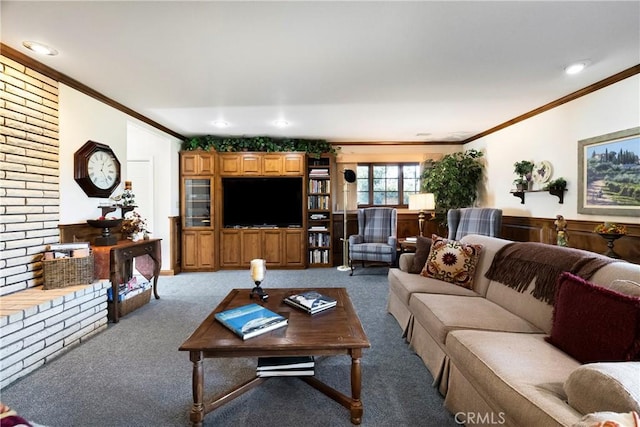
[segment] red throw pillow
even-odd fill
[[[582,363],[640,360],[640,297],[629,296],[598,286],[565,271],[558,279],[551,334],[546,340]]]

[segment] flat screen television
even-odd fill
[[[303,181],[301,177],[277,177],[271,178],[243,177],[241,178],[222,178],[223,203],[222,210],[224,227],[248,227],[271,226],[283,227],[294,226],[302,226],[303,216]]]

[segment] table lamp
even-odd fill
[[[431,211],[433,217],[435,208],[435,198],[433,193],[420,193],[416,194],[409,195],[409,210],[415,210],[419,211],[418,217],[419,229],[419,235],[423,237],[423,232],[425,217],[425,211]]]

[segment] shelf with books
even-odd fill
[[[323,267],[332,266],[332,211],[331,182],[333,163],[333,156],[325,155],[318,158],[308,157],[307,174],[307,241],[308,263],[309,267]]]
[[[327,230],[321,231],[317,231],[310,229],[308,234],[309,248],[329,248],[331,245],[330,239],[330,235]]]

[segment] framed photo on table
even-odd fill
[[[640,216],[640,126],[629,129],[578,141],[578,213],[601,215]]]

